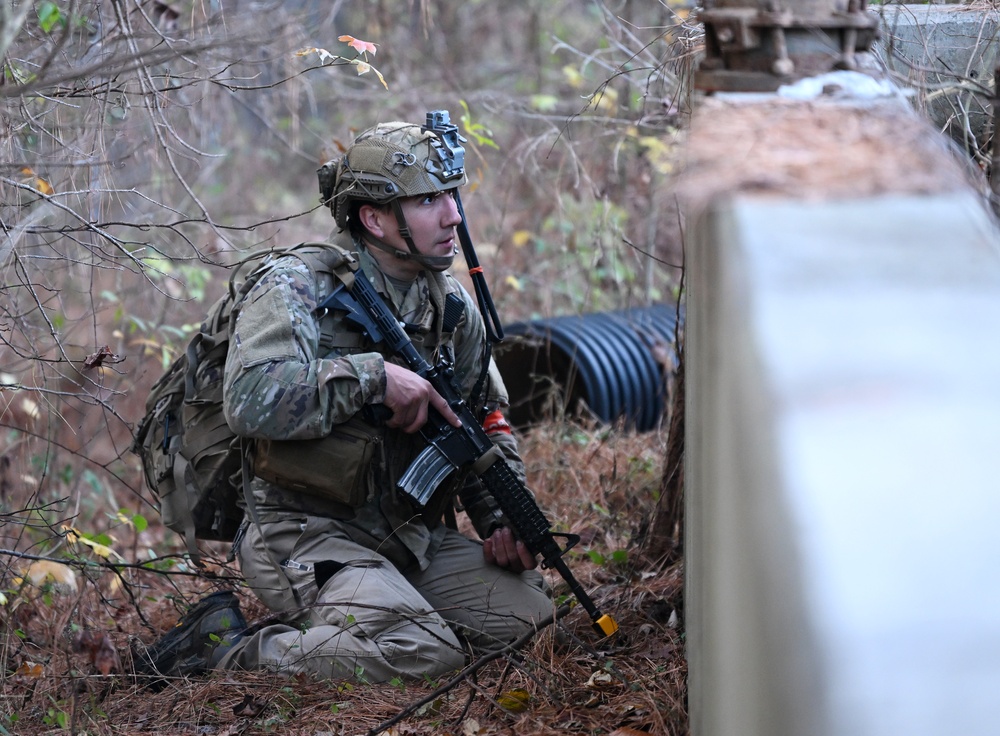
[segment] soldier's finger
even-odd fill
[[[462,426],[461,421],[442,396],[433,389],[429,398],[431,404],[441,415],[448,423],[457,428]]]
[[[516,544],[517,554],[522,567],[521,571],[533,569],[537,566],[537,560],[536,558],[521,541],[517,541]]]

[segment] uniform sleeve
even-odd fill
[[[317,438],[327,435],[333,426],[348,420],[367,403],[381,403],[385,395],[386,379],[383,358],[376,353],[365,353],[333,359],[319,358],[320,327],[314,317],[317,288],[310,270],[299,258],[287,257],[277,261],[246,295],[237,312],[227,358],[224,385],[224,411],[231,429],[242,436],[280,440]]]

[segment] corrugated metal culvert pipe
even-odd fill
[[[650,307],[516,323],[505,327],[506,338],[496,349],[495,358],[509,393],[511,404],[508,419],[516,427],[528,427],[545,419],[567,415],[591,418],[607,424],[623,419],[625,425],[638,431],[649,431],[658,425],[666,408],[667,382],[676,365],[677,308],[673,305],[656,305]]]

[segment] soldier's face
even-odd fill
[[[439,193],[403,198],[400,203],[414,245],[421,254],[429,256],[449,257],[456,253],[456,240],[455,227],[462,222],[456,201],[450,192]],[[399,225],[390,206],[380,209],[372,208],[371,216],[366,218],[369,213],[362,213],[362,221],[375,237],[403,252],[409,252],[409,248],[399,231]],[[417,262],[395,259],[391,267],[397,277],[415,276],[426,267]]]
[[[450,192],[446,192],[405,198],[400,203],[415,246],[421,254],[432,256],[448,256],[454,253],[456,243],[455,236],[455,228],[461,221],[455,200]],[[385,240],[402,250],[408,250],[407,245],[399,233],[398,224],[393,216],[391,224],[387,231]]]

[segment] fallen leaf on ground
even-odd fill
[[[501,707],[510,712],[515,713],[522,712],[526,710],[531,700],[530,694],[524,689],[517,688],[508,691],[500,695],[497,700]]]
[[[610,686],[613,682],[612,676],[606,672],[599,671],[592,674],[585,687],[592,688],[602,688]]]
[[[113,672],[122,672],[122,667],[118,653],[108,634],[88,630],[79,633],[73,642],[73,650],[77,652],[83,652],[87,654],[90,661],[102,675],[108,675]]]
[[[16,676],[26,677],[36,679],[41,677],[43,673],[43,665],[36,663],[25,661],[20,664],[15,673]]]

